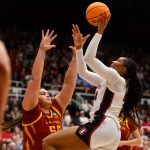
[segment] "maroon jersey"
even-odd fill
[[[135,123],[130,119],[123,120],[123,118],[120,118],[121,132],[121,140],[130,140],[130,134],[137,129],[137,127]],[[116,150],[132,150],[132,147],[130,146],[123,146],[121,147],[120,147]]]
[[[42,139],[50,134],[62,129],[62,111],[58,104],[57,104],[56,100],[52,100],[52,106],[49,111],[49,114],[45,114],[45,113],[41,111],[40,106],[38,105],[32,110],[31,111],[27,111],[23,110],[23,148],[25,150],[42,150],[42,145],[41,147],[42,141]]]

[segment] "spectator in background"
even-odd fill
[[[89,121],[88,117],[85,116],[85,112],[84,111],[80,111],[80,115],[79,118],[80,124],[83,124],[88,122]]]
[[[63,124],[63,125],[65,128],[71,126],[72,122],[72,119],[68,109],[66,109],[64,113]]]
[[[7,143],[11,142],[14,134],[9,128],[7,131],[2,132],[2,142],[7,142]]]
[[[78,110],[76,110],[74,115],[72,119],[72,125],[77,126],[79,126],[81,123],[79,118],[80,116],[80,111]]]
[[[150,117],[148,116],[146,117],[145,118],[143,122],[143,126],[149,126],[150,128]]]
[[[6,122],[12,119],[12,117],[10,111],[11,111],[9,105],[7,103],[5,107],[5,112],[4,121]]]
[[[12,143],[11,141],[8,145],[8,150],[16,150],[16,143],[12,141]]]
[[[0,150],[8,150],[8,147],[6,143],[5,142],[1,142],[3,143],[0,145]]]
[[[16,144],[16,150],[22,150],[23,148],[23,134],[20,128],[17,126],[16,128],[15,126],[14,133],[12,141],[14,141]]]
[[[20,112],[18,107],[16,106],[14,106],[12,111],[11,112],[12,119],[16,119],[21,117],[21,112]]]
[[[142,150],[150,150],[150,137],[149,137],[143,133],[146,131],[144,131],[144,127],[141,128],[142,144],[141,143]],[[149,129],[150,129],[150,128],[149,127]],[[150,131],[149,132],[150,134]]]

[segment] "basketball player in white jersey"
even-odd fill
[[[95,58],[99,42],[100,42],[103,33],[108,23],[110,18],[110,14],[104,16],[100,20],[98,28],[98,32],[95,34],[88,47],[85,55],[83,58],[83,46],[86,40],[90,36],[83,37],[78,26],[73,24],[73,35],[74,43],[76,51],[76,55],[77,65],[80,76],[89,82],[97,87],[95,94],[95,100],[92,109],[90,113],[90,118],[88,122],[79,126],[70,127],[64,130],[59,131],[47,137],[43,140],[43,150],[86,150],[90,149],[99,150],[116,150],[119,144],[121,134],[120,131],[120,127],[118,118],[121,110],[127,108],[125,104],[128,104],[131,93],[135,96],[129,101],[133,100],[133,102],[128,110],[130,111],[135,105],[136,101],[139,101],[141,97],[139,95],[136,90],[140,87],[139,80],[133,81],[133,78],[137,78],[136,73],[136,65],[133,60],[125,57],[121,57],[115,61],[112,62],[111,67],[106,66],[99,60]],[[87,70],[86,62],[87,63],[94,72],[91,72]],[[132,85],[132,82],[137,83]]]
[[[3,120],[3,118],[5,107],[6,102],[8,94],[9,87],[11,74],[11,70],[9,57],[6,50],[4,43],[1,40],[0,43],[0,125]]]

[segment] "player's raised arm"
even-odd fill
[[[99,60],[96,57],[96,55],[99,43],[101,39],[103,33],[108,23],[110,18],[110,13],[107,17],[107,15],[104,16],[104,18],[100,19],[98,29],[98,33],[95,34],[90,43],[86,51],[84,59],[88,65],[92,70],[103,78],[107,80],[107,81],[111,83],[115,83],[118,79],[119,78],[119,74],[113,69],[106,66]]]
[[[34,62],[32,72],[31,78],[30,80],[27,88],[25,94],[23,101],[23,108],[28,111],[33,109],[38,103],[38,98],[41,84],[41,80],[43,71],[45,56],[46,51],[51,49],[55,47],[51,42],[55,39],[57,35],[52,35],[54,34],[54,30],[53,32],[52,30],[50,34],[48,29],[45,35],[43,29],[42,32],[42,38],[37,55]]]
[[[76,60],[75,55],[74,53],[68,69],[66,73],[63,85],[61,90],[55,97],[58,103],[62,109],[64,111],[67,106],[71,100],[72,98],[73,93],[76,85],[77,75],[77,71]]]
[[[73,25],[73,29],[72,30],[73,34],[72,37],[73,35],[74,44],[76,48],[76,54],[77,66],[79,75],[85,80],[92,84],[92,85],[97,86],[98,86],[99,83],[103,81],[103,80],[100,76],[95,73],[88,70],[85,62],[83,56],[83,46],[87,39],[90,35],[88,35],[84,37],[83,36],[81,33],[79,28],[78,25]]]

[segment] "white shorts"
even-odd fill
[[[121,136],[120,129],[117,124],[115,120],[109,117],[104,117],[96,116],[92,122],[89,122],[80,126],[76,132],[77,136],[81,138],[87,145],[89,145],[92,150],[116,150],[119,144]]]

